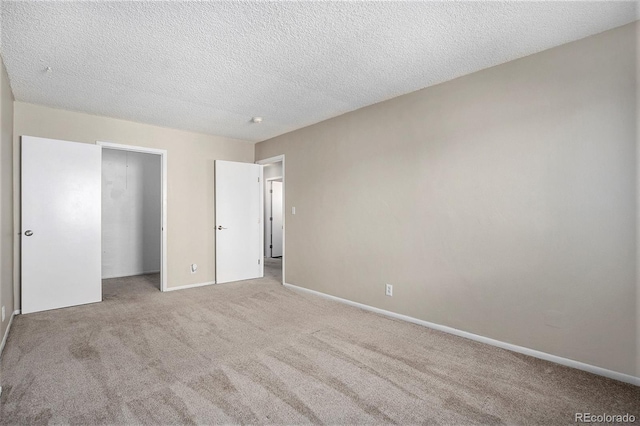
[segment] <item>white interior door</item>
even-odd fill
[[[216,263],[216,282],[221,283],[263,277],[263,267],[262,260],[263,256],[262,201],[263,192],[262,179],[262,166],[256,164],[232,162],[216,160],[215,165]]]
[[[32,137],[22,136],[21,255],[22,293],[22,314],[102,301],[101,273],[101,147],[95,145]]]
[[[272,219],[271,224],[272,228],[271,233],[271,257],[282,257],[283,223],[282,189],[282,182],[272,182],[271,195],[272,200],[271,203],[271,215]]]

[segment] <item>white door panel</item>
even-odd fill
[[[271,257],[282,257],[283,223],[282,189],[282,182],[272,182],[272,200],[271,204],[272,214],[272,240]]]
[[[263,277],[262,259],[263,255],[262,202],[262,166],[249,163],[241,163],[216,160],[215,165],[216,261],[216,282],[221,283]]]
[[[22,284],[22,314],[102,301],[101,277],[101,147],[96,145],[22,136],[21,264]]]

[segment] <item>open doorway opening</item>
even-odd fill
[[[265,194],[265,256],[273,258],[282,258],[283,226],[282,185],[282,178],[274,178],[266,183],[269,190]]]
[[[275,280],[284,284],[285,242],[285,217],[284,213],[285,199],[284,201],[285,193],[284,189],[285,183],[284,156],[279,156],[256,162],[263,165],[264,191],[264,276]]]
[[[165,216],[166,204],[166,152],[159,150],[104,143],[98,143],[103,146],[102,157],[102,264],[103,296],[116,295],[122,287],[128,287],[127,291],[131,292],[131,287],[154,287],[160,291],[166,290],[166,240],[165,236],[166,226]]]

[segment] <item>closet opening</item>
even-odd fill
[[[98,143],[103,146],[102,155],[102,267],[103,293],[116,292],[121,286],[152,286],[162,292],[166,287],[166,225],[165,220],[166,194],[165,183],[166,151],[103,143]]]

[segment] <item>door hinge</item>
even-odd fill
[[[272,221],[273,219],[273,217],[270,217],[269,220]]]
[[[258,176],[258,182],[260,182],[260,178]]]
[[[260,264],[260,259],[258,259],[258,264]]]
[[[271,244],[270,246],[271,250],[273,247]]]
[[[271,193],[273,193],[273,190],[268,191]]]

